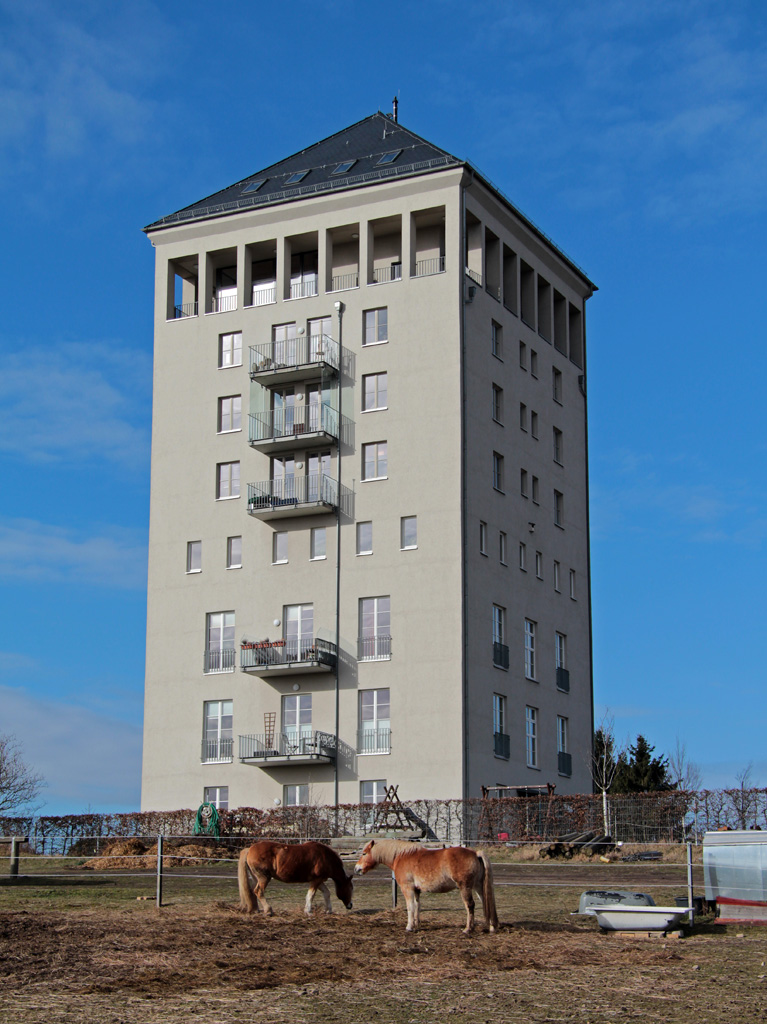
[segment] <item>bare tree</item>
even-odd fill
[[[33,770],[23,759],[21,746],[12,734],[0,734],[0,814],[7,815],[22,812],[31,812],[36,809],[35,805],[41,790],[46,784],[43,776]]]
[[[725,791],[735,813],[737,824],[742,829],[746,829],[750,819],[756,824],[757,812],[757,798],[752,777],[754,763],[750,762],[735,774],[737,788],[729,789]]]
[[[625,754],[624,748],[619,748],[616,742],[614,730],[614,717],[607,708],[595,730],[590,761],[590,772],[595,789],[602,794],[603,825],[605,834],[610,834],[607,794],[613,783],[619,765]]]
[[[686,745],[677,736],[675,750],[668,756],[669,768],[669,774],[676,788],[690,792],[699,791],[702,787],[702,777],[699,765],[695,762],[689,759],[686,749]]]

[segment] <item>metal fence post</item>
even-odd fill
[[[689,841],[686,845],[687,857],[687,873],[688,895],[688,906],[690,907],[689,918],[691,928],[694,924],[694,905],[693,900],[694,896],[693,887],[693,872],[692,845]]]
[[[162,904],[163,865],[163,836],[158,834],[157,845],[157,866],[156,889],[156,906],[161,908]]]

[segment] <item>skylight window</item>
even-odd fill
[[[288,185],[298,183],[310,172],[307,170],[291,173],[286,180],[285,184]]]
[[[338,164],[333,171],[332,174],[337,175],[346,174],[356,162],[356,160],[350,160],[344,161]]]
[[[377,162],[377,165],[382,165],[389,164],[395,161],[402,151],[401,149],[399,150],[393,151],[385,153],[381,156]]]
[[[243,189],[241,194],[249,194],[257,192],[262,186],[266,183],[267,179],[260,179],[248,183]]]

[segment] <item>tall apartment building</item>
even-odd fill
[[[595,288],[586,276],[474,168],[378,113],[146,228],[156,252],[154,392],[143,784],[144,809],[195,807],[204,799],[223,807],[378,801],[392,783],[402,799],[477,797],[483,785],[556,785],[558,792],[590,792],[588,761],[592,732],[586,400],[585,301]]]

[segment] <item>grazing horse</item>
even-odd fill
[[[241,909],[249,913],[256,909],[255,895],[259,906],[267,917],[274,914],[264,895],[270,878],[274,878],[287,883],[309,883],[304,912],[309,916],[312,911],[312,905],[317,889],[323,893],[326,912],[331,913],[330,895],[324,880],[332,878],[335,884],[337,898],[351,911],[353,883],[351,876],[347,876],[340,858],[335,851],[321,843],[313,841],[293,845],[264,840],[260,841],[241,851],[238,867],[238,880]]]
[[[498,926],[491,865],[486,853],[460,847],[428,849],[410,842],[393,840],[371,840],[364,848],[354,868],[355,874],[363,874],[380,864],[390,866],[406,900],[408,915],[407,931],[415,931],[419,926],[421,892],[446,892],[456,888],[460,890],[467,912],[467,923],[464,932],[470,934],[474,925],[474,889],[480,893],[486,921],[490,932],[494,932]]]

